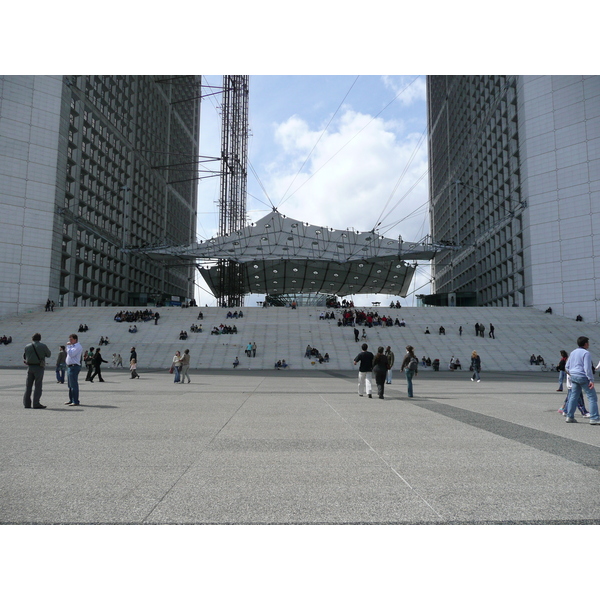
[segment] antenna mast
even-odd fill
[[[249,77],[241,75],[223,76],[222,123],[221,156],[222,166],[221,170],[219,212],[219,235],[231,234],[246,224],[247,170]],[[242,271],[237,263],[226,260],[220,260],[220,292],[217,298],[219,306],[243,306],[242,281]]]

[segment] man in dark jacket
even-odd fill
[[[372,398],[372,376],[373,362],[374,354],[368,351],[368,345],[364,342],[362,345],[362,352],[358,354],[354,360],[354,365],[360,363],[358,377],[358,392],[359,396],[363,396],[365,392],[365,387],[369,398]]]
[[[94,372],[90,379],[90,382],[93,382],[94,377],[97,375],[100,382],[104,382],[101,373],[101,364],[108,362],[102,358],[99,347],[98,347],[93,357],[93,362]]]
[[[42,393],[42,383],[45,365],[45,358],[50,357],[52,353],[47,346],[41,342],[41,334],[37,333],[32,336],[32,342],[25,346],[23,357],[24,363],[28,365],[26,381],[26,388],[23,399],[24,408],[44,409],[47,407],[39,403]],[[33,394],[33,405],[32,402],[32,389],[34,389]]]

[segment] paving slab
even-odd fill
[[[124,370],[107,370],[104,383],[81,382],[81,407],[66,407],[67,385],[55,384],[52,370],[46,372],[42,401],[46,410],[27,410],[22,407],[25,370],[0,368],[0,524],[90,524],[283,525],[560,524],[598,524],[597,498],[600,487],[600,427],[589,426],[587,418],[568,425],[557,411],[565,397],[557,391],[554,373],[484,373],[480,384],[471,383],[468,373],[421,371],[415,381],[415,398],[406,398],[406,382],[396,374],[383,399],[358,397],[356,371],[240,371],[191,370],[191,384],[175,384],[165,370],[142,372],[140,380],[131,380]]]

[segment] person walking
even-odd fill
[[[131,379],[140,378],[139,374],[137,372],[137,360],[133,357],[130,362],[130,367]]]
[[[392,370],[395,360],[395,356],[390,346],[387,346],[385,353],[388,363],[388,369],[386,377],[386,383],[391,385],[392,381]]]
[[[476,351],[473,351],[471,357],[471,369],[473,374],[470,380],[480,382],[481,360],[479,356]]]
[[[252,357],[256,357],[256,353],[257,347],[255,342],[253,342],[251,347],[252,353]]]
[[[185,383],[186,376],[187,378],[187,383],[191,383],[188,373],[190,365],[190,358],[189,349],[186,349],[182,358],[181,359],[181,373],[180,378],[181,378],[180,382],[181,384]]]
[[[66,348],[67,356],[66,360],[67,368],[67,380],[69,391],[69,401],[65,403],[68,406],[80,406],[78,377],[80,372],[83,355],[83,348],[79,342],[77,334],[70,334]]]
[[[181,356],[180,351],[176,351],[174,358],[173,356],[172,364],[174,375],[174,383],[180,383]]]
[[[361,347],[363,351],[357,355],[354,360],[354,366],[360,363],[358,375],[358,395],[362,397],[365,393],[365,389],[369,398],[372,398],[372,375],[374,355],[368,351],[368,344],[363,343]]]
[[[558,387],[557,392],[563,392],[563,384],[565,380],[566,376],[566,369],[565,371],[566,363],[568,358],[568,354],[565,350],[561,350],[560,353],[561,357],[557,366],[557,369],[559,373]],[[571,386],[567,386],[568,388]]]
[[[356,328],[354,328],[354,332],[355,342],[359,343],[359,338],[360,334],[359,330]]]
[[[24,349],[23,360],[28,367],[27,371],[25,392],[23,398],[23,404],[26,409],[44,409],[47,407],[40,403],[42,392],[42,384],[45,366],[45,358],[50,357],[52,353],[47,346],[41,342],[41,334],[35,333],[32,337],[32,342],[26,345]],[[33,402],[32,399],[32,389],[33,391]]]
[[[95,348],[90,346],[90,350],[84,355],[84,363],[88,370],[86,376],[85,381],[92,381],[92,376],[94,369],[94,354]]]
[[[409,398],[413,398],[413,377],[418,374],[418,359],[415,354],[413,346],[407,344],[406,349],[407,353],[405,355],[400,369],[403,370],[406,376],[408,389],[407,394]]]
[[[57,383],[64,384],[66,371],[66,358],[67,354],[64,346],[59,346],[59,353],[57,357],[56,366],[56,375]]]
[[[495,329],[495,328],[492,323],[490,323],[489,328],[489,336],[490,338],[495,339],[495,333],[494,335]]]
[[[104,382],[101,372],[101,367],[102,363],[106,363],[109,361],[104,360],[101,354],[99,346],[93,357],[93,361],[94,371],[89,381],[93,383],[94,377],[98,376],[99,382]]]
[[[572,386],[569,395],[567,406],[567,410],[566,423],[575,423],[574,413],[577,406],[580,394],[584,390],[588,398],[591,425],[600,425],[600,417],[598,411],[597,395],[595,389],[591,358],[589,351],[589,338],[585,336],[580,336],[577,340],[578,347],[572,351],[568,359],[565,367],[567,372],[570,377]]]
[[[384,392],[385,382],[388,370],[388,363],[386,355],[385,355],[383,346],[379,346],[373,361],[373,375],[374,373],[378,392],[378,396],[380,399],[384,399]]]

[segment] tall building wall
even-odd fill
[[[596,279],[600,264],[594,257],[599,238],[593,233],[600,209],[598,183],[600,96],[599,77],[451,76],[428,77],[428,102],[430,166],[431,228],[434,239],[455,243],[459,248],[436,257],[432,268],[434,293],[441,296],[454,293],[471,294],[474,303],[483,306],[531,306],[543,309],[551,305],[554,311],[569,316],[580,314],[590,321],[598,321]]]
[[[126,248],[163,244],[187,244],[195,240],[197,191],[196,160],[199,153],[199,77],[120,76],[0,77],[0,198],[4,224],[13,226],[10,237],[0,240],[3,285],[0,294],[0,314],[37,309],[49,298],[59,305],[107,305],[144,304],[171,297],[183,300],[193,298],[194,270],[193,266],[159,265],[138,254],[127,253]]]
[[[0,203],[2,230],[0,238],[0,314],[23,312],[41,307],[51,294],[51,282],[56,283],[58,264],[56,248],[60,235],[55,213],[57,190],[64,186],[59,167],[60,162],[59,147],[64,128],[61,118],[63,84],[61,77],[15,76],[0,78]],[[55,286],[53,296],[58,301],[57,290]]]
[[[459,249],[440,253],[432,263],[433,293],[443,295],[455,293],[471,297],[471,304],[492,306],[511,306],[522,303],[523,285],[522,222],[522,204],[518,158],[518,134],[516,118],[516,78],[507,76],[441,76],[428,78],[428,100],[430,179],[430,209],[431,231],[434,240],[453,245]]]
[[[582,315],[586,321],[600,321],[600,273],[600,76],[524,76],[519,78],[518,91],[519,133],[523,189],[528,205],[524,234],[525,246],[525,264],[528,274],[525,289],[525,305],[544,309],[551,306],[554,311],[567,316]]]

